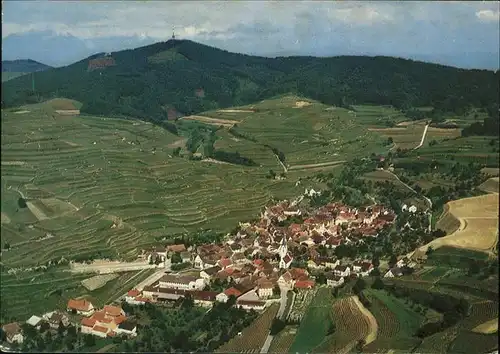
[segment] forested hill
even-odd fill
[[[288,57],[268,58],[232,53],[186,40],[172,40],[139,48],[112,53],[107,56],[99,54],[68,66],[35,73],[36,91],[32,93],[32,76],[16,78],[2,85],[2,106],[7,107],[54,97],[67,97],[83,102],[82,112],[112,115],[124,115],[156,120],[166,119],[168,109],[173,108],[183,114],[190,114],[217,108],[246,104],[288,92],[294,92],[326,103],[345,106],[364,103],[391,105],[400,108],[423,106],[432,106],[440,110],[460,112],[471,107],[491,107],[498,104],[500,74],[485,70],[467,70],[402,59],[385,57],[344,56],[327,58],[307,57]],[[100,64],[94,59],[102,57]]]
[[[36,61],[29,59],[24,60],[23,58],[19,60],[10,60],[2,61],[2,72],[18,72],[27,73],[41,71],[46,70],[52,68],[52,67]]]

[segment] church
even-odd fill
[[[278,249],[278,253],[280,257],[279,268],[282,269],[288,269],[292,263],[293,259],[289,253],[288,254],[287,241],[286,236],[284,236]]]

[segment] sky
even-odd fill
[[[449,1],[445,2],[379,1],[372,2],[334,1],[164,1],[15,1],[3,1],[2,12],[2,59],[32,59],[56,66],[66,65],[96,53],[132,48],[169,39],[174,28],[177,38],[188,39],[235,52],[266,56],[308,55],[319,56],[331,56],[355,54],[397,56],[463,67],[499,69],[499,1],[480,2]]]

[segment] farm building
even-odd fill
[[[84,299],[80,299],[76,300],[71,298],[68,302],[67,309],[68,311],[72,311],[74,310],[79,314],[87,317],[93,314],[95,310],[95,309],[91,302],[88,301]]]
[[[20,344],[23,343],[24,338],[21,327],[20,326],[17,322],[13,322],[2,326],[2,329],[5,334],[8,343],[16,343]]]
[[[185,290],[201,290],[205,287],[206,283],[203,278],[199,278],[192,276],[184,276],[164,275],[159,281],[160,288],[169,288]]]

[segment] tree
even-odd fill
[[[390,259],[388,263],[389,267],[391,267],[391,268],[395,266],[397,262],[397,256],[393,254],[390,257]]]
[[[375,268],[379,266],[380,265],[380,261],[378,257],[376,256],[375,255],[372,259],[372,263]]]
[[[362,290],[364,290],[366,286],[366,282],[361,278],[357,278],[356,282],[353,287],[352,289],[355,294],[359,294]]]
[[[171,262],[175,264],[182,263],[182,258],[180,252],[176,252],[172,255]]]
[[[371,287],[374,289],[384,289],[385,285],[380,277],[376,277]]]
[[[270,329],[270,335],[274,336],[275,335],[285,328],[286,324],[285,322],[277,318],[274,318]]]
[[[387,141],[387,145],[392,145],[394,142],[392,137],[388,137]]]
[[[364,345],[365,345],[365,340],[363,339],[359,339],[361,340],[358,340],[356,347],[356,349],[358,353],[362,353]]]
[[[11,246],[10,247],[10,243],[6,242],[4,244],[4,248],[5,250],[9,250]]]
[[[172,156],[178,157],[180,155],[181,147],[178,147],[174,148],[172,154],[174,155]]]
[[[58,334],[62,336],[66,330],[66,329],[63,323],[61,322],[63,321],[60,321],[58,327]]]
[[[20,197],[18,199],[18,206],[21,208],[26,208],[27,206],[27,204],[24,198]]]
[[[95,344],[95,339],[93,335],[89,334],[85,334],[83,338],[84,340],[84,346],[88,348],[89,347],[93,347]]]

